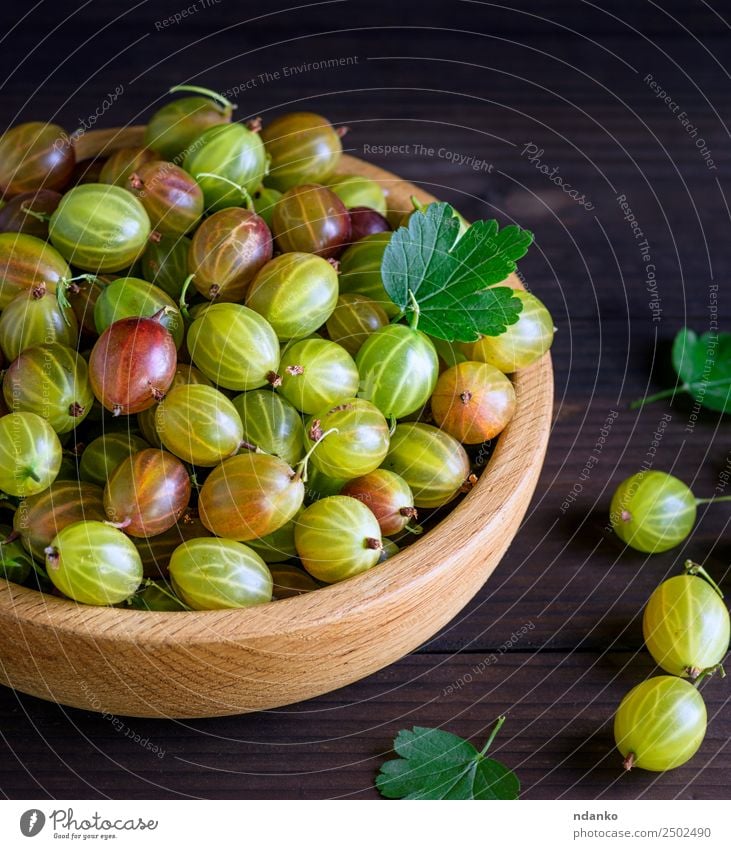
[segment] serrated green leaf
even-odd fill
[[[731,333],[705,333],[700,336],[688,328],[683,328],[675,337],[672,354],[673,366],[683,383],[680,389],[688,393],[700,404],[709,409],[720,412],[731,412]]]
[[[493,288],[515,271],[516,263],[526,252],[533,239],[533,234],[512,224],[500,230],[496,221],[479,221],[470,226],[458,242],[459,222],[452,207],[445,203],[432,203],[425,210],[412,213],[408,225],[395,232],[385,250],[381,268],[383,282],[388,295],[407,317],[417,313],[420,329],[432,336],[447,341],[471,342],[484,335],[497,336],[518,320],[522,305],[509,287]]]
[[[451,733],[432,728],[414,727],[413,729],[400,731],[394,740],[394,749],[399,758],[384,762],[376,779],[376,786],[383,796],[391,798],[430,800],[439,799],[516,799],[521,786],[514,773],[498,761],[486,757],[467,741]],[[487,748],[502,724],[501,717],[492,733]]]

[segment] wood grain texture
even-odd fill
[[[553,380],[549,354],[543,360],[513,376],[519,406],[476,486],[437,527],[388,562],[346,582],[305,595],[249,609],[168,614],[86,607],[6,583],[0,587],[0,681],[19,690],[75,707],[89,707],[89,692],[103,692],[107,711],[126,716],[194,717],[223,715],[272,708],[315,696],[362,678],[411,652],[447,623],[482,587],[512,540],[531,499],[545,453],[551,425]],[[382,183],[390,210],[407,211],[413,194],[426,204],[434,197],[376,166],[345,156],[340,172],[362,174]],[[87,133],[78,142],[80,160],[140,143],[143,127]],[[510,284],[522,285],[514,275]]]

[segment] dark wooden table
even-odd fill
[[[46,703],[3,689],[0,694],[0,793],[12,798],[279,797],[374,797],[373,778],[397,730],[410,725],[442,726],[479,741],[499,713],[508,715],[496,754],[519,773],[526,798],[724,798],[731,775],[729,682],[713,678],[703,689],[711,718],[706,741],[690,764],[669,774],[623,773],[611,737],[612,712],[625,692],[653,671],[641,639],[640,614],[651,590],[689,557],[702,561],[723,581],[731,555],[727,506],[703,508],[694,534],[681,548],[650,558],[624,550],[605,531],[608,504],[615,484],[650,459],[657,469],[672,470],[705,496],[726,481],[731,460],[727,419],[703,412],[691,430],[692,402],[658,403],[636,413],[627,406],[635,397],[670,385],[669,342],[683,324],[706,331],[717,314],[720,327],[729,331],[730,215],[724,194],[729,174],[729,24],[701,0],[599,4],[574,0],[496,4],[481,2],[324,2],[277,14],[286,4],[199,0],[178,24],[173,17],[186,3],[40,2],[31,8],[6,3],[2,32],[2,124],[54,117],[70,131],[98,111],[107,93],[122,85],[124,90],[95,126],[140,122],[174,83],[191,81],[223,90],[236,89],[241,118],[307,107],[351,127],[347,148],[428,187],[472,216],[516,220],[536,232],[536,245],[521,267],[530,288],[549,304],[557,324],[555,425],[545,468],[525,524],[492,579],[459,617],[415,654],[355,685],[307,703],[257,715],[189,722],[111,719]],[[410,154],[374,154],[380,145],[410,145]],[[160,758],[132,738],[136,733],[164,751]],[[643,235],[635,238],[628,209]]]

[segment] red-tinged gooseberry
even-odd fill
[[[131,455],[120,463],[109,478],[104,491],[104,505],[107,518],[115,523],[129,535],[136,537],[151,537],[169,530],[185,512],[191,495],[191,484],[189,476],[182,462],[170,453],[158,449],[150,448]]]
[[[100,486],[84,481],[57,479],[46,489],[23,500],[13,516],[13,529],[21,538],[24,547],[39,561],[43,563],[46,548],[60,531],[70,524],[84,520],[104,521],[106,517],[103,504],[103,491]]]
[[[158,160],[154,160],[135,169],[128,177],[128,185],[147,211],[153,230],[163,235],[181,236],[193,229],[199,222],[203,214],[204,208],[203,192],[197,182],[185,171],[172,163]]]
[[[243,541],[259,538],[275,531],[292,519],[302,505],[304,497],[304,486],[300,477],[284,460],[266,454],[248,453],[227,459],[213,470],[204,483],[199,495],[199,506],[201,521],[212,532],[218,536]]]
[[[24,233],[1,233],[0,238],[0,309],[5,309],[12,299],[22,292],[37,288],[44,288],[54,294],[60,282],[71,277],[69,266],[56,249],[40,239]]]
[[[174,377],[177,359],[174,339],[162,324],[154,318],[127,318],[116,322],[106,329],[94,345],[89,359],[89,374],[94,394],[104,407],[116,415],[137,413],[152,406],[163,398]]]
[[[113,432],[101,434],[93,440],[83,449],[79,463],[79,475],[82,480],[91,482],[103,487],[112,473],[120,463],[132,454],[151,447],[144,439],[132,433],[125,431]]]
[[[271,160],[268,182],[273,188],[283,191],[308,182],[320,183],[331,177],[338,165],[342,152],[342,145],[340,136],[327,119],[314,113],[296,112],[282,115],[269,122],[262,130],[261,135]]]
[[[503,430],[514,414],[516,401],[513,385],[503,373],[493,366],[478,362],[462,362],[448,369],[440,375],[431,398],[431,409],[435,422],[445,431],[464,444],[475,444],[492,439]]]
[[[104,163],[100,171],[98,182],[116,186],[128,190],[130,177],[147,163],[154,161],[156,157],[155,153],[147,147],[139,146],[120,148],[112,152]]]
[[[0,210],[0,232],[13,232],[24,233],[44,240],[48,238],[48,222],[47,218],[57,207],[62,197],[59,192],[46,189],[41,189],[36,191],[22,193],[9,200]]]
[[[355,207],[348,210],[349,212],[351,227],[351,242],[356,242],[365,237],[373,234],[385,232],[390,232],[390,226],[386,218],[378,212],[367,207]]]
[[[350,242],[351,230],[349,213],[339,198],[330,190],[323,186],[312,184],[305,184],[289,189],[277,203],[273,215],[273,232],[279,249],[285,252],[296,251],[316,254],[325,258],[335,257]]]
[[[18,125],[5,132],[0,138],[0,194],[8,198],[27,192],[42,189],[62,191],[70,181],[76,161],[74,148],[64,130],[58,125],[40,122],[26,122]]]
[[[375,515],[383,535],[388,536],[400,533],[411,521],[417,519],[417,511],[414,505],[410,487],[400,476],[384,469],[377,469],[367,474],[349,481],[339,494],[356,498],[367,506]]]
[[[194,287],[207,299],[222,301],[241,301],[245,297],[250,283],[258,272],[272,257],[273,246],[270,232],[265,223],[257,214],[241,208],[229,208],[216,213],[205,220],[194,234],[189,250],[188,269],[193,276]]]

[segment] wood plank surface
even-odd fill
[[[623,774],[611,742],[611,716],[623,694],[653,670],[641,641],[640,616],[649,592],[688,557],[703,561],[730,590],[729,507],[704,507],[691,538],[679,549],[649,558],[624,550],[605,527],[613,487],[648,461],[685,479],[701,497],[726,484],[731,459],[727,418],[695,411],[687,398],[630,411],[631,400],[673,384],[668,346],[683,324],[705,331],[717,310],[721,329],[729,330],[729,150],[728,28],[721,3],[620,1],[605,9],[577,0],[502,5],[476,2],[321,3],[278,15],[287,3],[222,1],[178,23],[162,23],[181,10],[179,0],[134,5],[98,0],[90,4],[58,2],[29,12],[7,3],[0,14],[6,38],[0,55],[2,124],[53,117],[69,130],[91,120],[117,85],[124,89],[94,126],[138,124],[174,83],[192,81],[235,92],[239,118],[297,108],[318,110],[351,127],[345,147],[455,203],[468,216],[516,220],[536,233],[536,246],[520,268],[528,286],[548,304],[555,318],[556,417],[547,461],[525,524],[489,583],[461,614],[415,654],[362,682],[308,703],[257,715],[191,722],[131,720],[66,709],[0,689],[0,794],[10,798],[269,798],[374,797],[373,778],[397,730],[414,724],[442,726],[479,741],[497,714],[508,712],[496,754],[518,772],[527,798],[726,798],[731,777],[729,682],[713,678],[703,687],[711,721],[702,750],[687,766],[666,775]],[[539,166],[575,188],[587,203],[573,201]],[[329,58],[345,60],[335,68],[305,67]],[[656,301],[647,284],[649,263],[657,286]],[[409,147],[387,154],[384,145]]]

